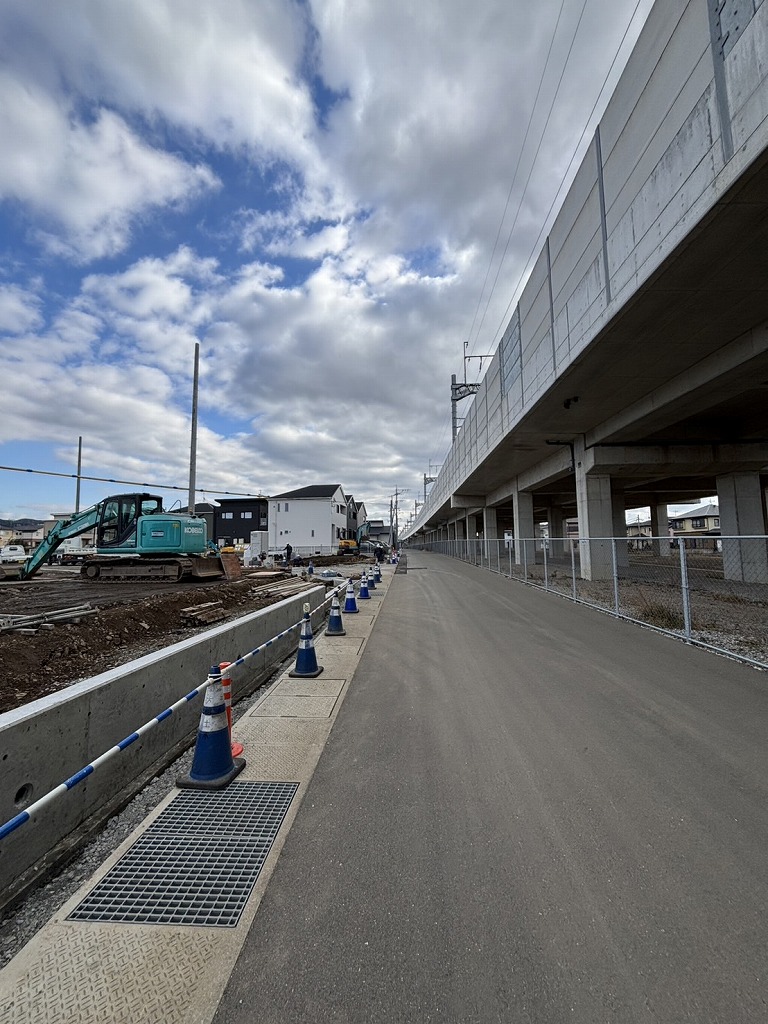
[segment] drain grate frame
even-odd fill
[[[298,788],[297,782],[257,782],[239,781],[220,791],[181,790],[176,797],[67,917],[67,921],[235,928]]]

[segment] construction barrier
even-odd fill
[[[138,708],[157,687],[164,664],[173,664],[177,672],[190,661],[190,651],[197,646],[219,647],[225,639],[240,635],[245,627],[230,623],[132,663],[0,716],[0,739],[16,760],[6,763],[3,803],[28,804],[0,826],[0,840],[11,844],[5,857],[0,858],[0,888],[6,901],[40,875],[40,871],[56,862],[58,843],[71,845],[73,833],[82,828],[85,835],[126,802],[127,798],[187,747],[190,724],[187,707],[210,686],[207,679],[38,799],[29,802],[40,779],[50,778],[57,765],[72,759],[72,751],[88,742],[88,732],[76,732],[78,711],[89,720],[91,737],[107,730],[135,704]],[[302,626],[304,617],[228,664],[229,673],[258,655],[259,674],[271,671],[267,658],[270,649],[276,649],[280,659],[282,642]],[[48,744],[48,735],[58,735],[66,731],[75,742],[59,749],[55,759],[35,760],[31,752]],[[245,624],[261,618],[268,622],[296,605],[295,596],[242,619]],[[137,751],[135,766],[97,775],[98,770],[130,748]],[[71,810],[46,816],[47,809],[65,793],[80,792],[80,798],[68,801]],[[149,735],[161,723],[171,722],[180,715],[179,724],[171,727],[169,740],[149,743]],[[15,833],[28,822],[46,819],[46,824],[18,842]],[[313,613],[321,610],[338,592],[338,588],[317,605]],[[134,677],[146,679],[143,683],[125,686]],[[86,790],[79,783],[100,778],[101,782],[90,783]],[[114,702],[104,699],[114,690]]]

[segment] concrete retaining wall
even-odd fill
[[[237,620],[213,628],[197,636],[0,715],[0,824],[9,820],[204,681],[210,665],[235,660],[300,620],[305,600],[315,609],[326,599],[325,586],[319,586]],[[202,706],[202,697],[182,708],[42,811],[37,820],[31,820],[0,842],[0,907],[81,842],[195,739]],[[298,629],[233,672],[233,697],[243,696],[258,687],[271,674],[273,667],[298,647]]]

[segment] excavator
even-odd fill
[[[163,579],[171,583],[186,578],[211,578],[226,575],[222,561],[214,544],[207,539],[205,519],[195,515],[163,510],[161,497],[147,493],[131,493],[112,496],[57,523],[24,563],[16,566],[0,566],[0,579],[29,579],[39,570],[63,541],[96,528],[96,556],[88,557],[82,564],[81,575],[90,580],[134,581]]]

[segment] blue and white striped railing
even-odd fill
[[[63,782],[0,827],[0,841],[37,815],[61,795],[71,790],[105,763],[131,746],[135,741],[169,717],[176,711],[185,706],[205,691],[211,681],[210,676],[206,681],[170,706]],[[228,673],[302,626],[304,618],[251,651],[229,664]],[[338,586],[311,612],[312,616],[322,609],[342,588]]]

